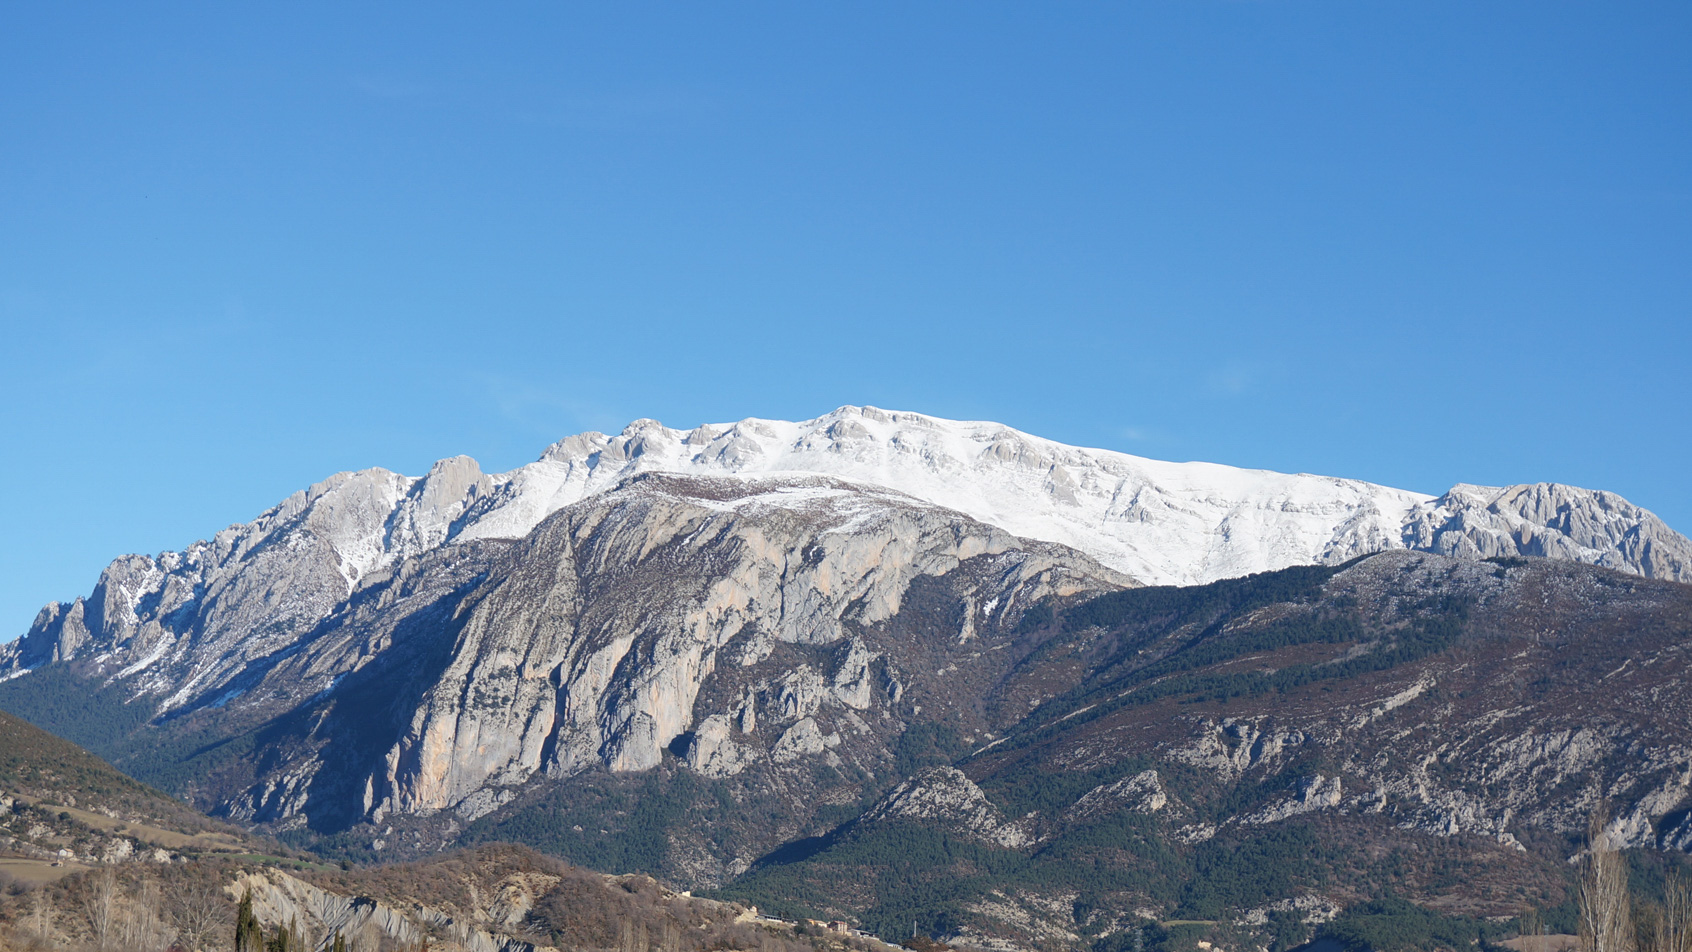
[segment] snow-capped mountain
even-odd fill
[[[1024,536],[1070,546],[1146,584],[1196,584],[1299,564],[1342,561],[1363,553],[1401,547],[1480,557],[1524,554],[1581,561],[1667,579],[1692,580],[1692,544],[1648,512],[1612,494],[1549,484],[1500,488],[1460,485],[1439,498],[1355,480],[1245,469],[1201,462],[1173,463],[1056,443],[992,422],[962,422],[868,407],[843,407],[822,417],[798,423],[756,419],[683,431],[640,419],[615,436],[587,432],[556,443],[536,462],[492,479],[492,488],[468,503],[452,530],[453,539],[520,538],[548,514],[641,472],[661,471],[705,475],[813,473],[890,488]]]
[[[588,432],[556,443],[538,461],[496,478],[495,489],[466,508],[454,538],[517,538],[552,511],[612,486],[636,472],[662,471],[703,475],[820,474],[890,488],[1024,536],[1068,545],[1147,584],[1192,584],[1294,564],[1336,560],[1402,544],[1402,528],[1430,497],[1356,481],[1240,469],[1204,463],[1169,463],[1055,443],[994,423],[948,421],[918,414],[847,406],[817,419],[797,423],[755,419],[679,432],[650,420],[636,421],[615,437]]]
[[[1113,615],[1053,628],[1055,614],[1149,584],[1189,584],[1403,548],[1435,553],[1368,559],[1346,571],[1385,591],[1377,633],[1334,648],[1354,661],[1402,634],[1399,615],[1464,618],[1446,579],[1467,579],[1463,604],[1478,605],[1504,579],[1539,639],[1577,607],[1639,594],[1641,609],[1604,629],[1659,631],[1652,605],[1680,605],[1680,586],[1624,578],[1603,568],[1681,582],[1692,579],[1692,543],[1619,496],[1564,486],[1456,487],[1437,498],[1352,480],[1157,461],[1047,441],[1001,426],[850,407],[802,423],[759,420],[682,431],[639,420],[615,436],[587,433],[553,444],[536,463],[493,476],[465,456],[441,461],[419,478],[378,470],[337,474],[182,552],[115,559],[88,597],[46,607],[24,637],[0,649],[0,701],[223,816],[319,832],[407,827],[409,848],[434,849],[483,819],[519,815],[558,783],[573,798],[601,779],[683,771],[745,801],[763,826],[678,862],[705,883],[740,874],[765,850],[806,835],[822,804],[841,806],[903,778],[945,736],[943,760],[1034,717],[1089,663],[1151,663],[1134,644],[1105,651],[1088,641]],[[1478,565],[1475,559],[1520,554],[1563,561]],[[1426,584],[1409,585],[1402,566],[1438,566]],[[1281,614],[1241,609],[1241,623],[1272,624]],[[1273,578],[1212,584],[1246,591]],[[1152,602],[1193,593],[1146,592]]]
[[[362,588],[412,558],[446,545],[523,539],[548,516],[647,472],[719,477],[822,475],[899,493],[1026,538],[1065,545],[1143,584],[1195,584],[1298,564],[1339,562],[1369,552],[1404,547],[1463,557],[1530,555],[1585,562],[1657,578],[1692,581],[1692,543],[1648,512],[1611,493],[1547,484],[1495,488],[1459,485],[1438,498],[1354,480],[1195,463],[1172,463],[1055,443],[991,422],[962,422],[868,407],[844,407],[810,421],[752,420],[678,431],[651,420],[636,420],[615,437],[589,431],[554,443],[537,461],[504,474],[486,475],[468,456],[441,460],[420,478],[377,469],[338,474],[293,495],[249,524],[232,526],[181,552],[120,557],[107,568],[90,598],[44,608],[27,637],[5,649],[0,664],[13,671],[73,656],[89,638],[127,647],[125,677],[182,647],[173,632],[192,626],[197,654],[210,660],[185,681],[172,681],[166,710],[257,659],[283,649]]]

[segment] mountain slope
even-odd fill
[[[99,810],[160,823],[196,825],[193,811],[162,793],[128,777],[85,750],[12,715],[0,711],[0,791],[35,799]]]
[[[1031,637],[1041,641],[987,697],[1003,737],[904,783],[804,854],[771,858],[728,890],[741,898],[796,901],[883,927],[916,918],[929,928],[988,942],[1078,941],[1135,927],[1140,908],[1178,920],[1265,916],[1277,909],[1335,910],[1388,890],[1437,908],[1490,917],[1561,904],[1586,820],[1601,799],[1614,808],[1611,836],[1631,846],[1685,857],[1692,841],[1692,588],[1544,560],[1461,561],[1391,552],[1346,567],[1297,569],[1191,589],[1140,588],[1071,605]]]
[[[126,861],[181,862],[199,857],[256,850],[263,844],[122,773],[89,752],[12,715],[0,711],[0,866],[9,874],[48,879],[85,866]]]

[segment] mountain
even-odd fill
[[[289,649],[370,587],[381,585],[409,561],[437,552],[521,540],[551,514],[649,471],[724,477],[817,474],[910,496],[1026,538],[1062,544],[1144,584],[1191,584],[1297,564],[1338,562],[1362,553],[1402,547],[1468,557],[1534,555],[1603,565],[1655,578],[1692,579],[1692,545],[1651,514],[1612,494],[1550,484],[1501,488],[1459,486],[1436,498],[1355,481],[1245,470],[1203,463],[1167,463],[1053,443],[993,423],[964,423],[869,408],[846,407],[804,423],[756,420],[679,432],[642,419],[615,438],[589,432],[553,444],[536,463],[491,477],[465,456],[441,461],[420,479],[378,470],[339,474],[294,495],[248,524],[233,526],[180,552],[118,558],[103,572],[90,597],[46,606],[24,636],[0,653],[0,677],[95,652],[110,655],[117,676],[162,711],[172,710],[235,677],[246,667]]]
[[[76,656],[87,647],[123,658],[119,673],[170,711],[253,661],[286,649],[368,587],[411,559],[445,548],[523,539],[553,513],[649,471],[720,477],[811,474],[894,491],[1030,539],[1062,544],[1144,584],[1193,584],[1299,564],[1338,562],[1368,552],[1402,547],[1462,556],[1531,555],[1598,564],[1655,578],[1692,580],[1692,544],[1649,513],[1612,494],[1550,484],[1494,488],[1461,485],[1436,498],[1352,480],[1236,469],[1207,463],[1168,463],[1053,443],[994,423],[965,423],[870,408],[845,407],[805,423],[758,420],[679,431],[643,419],[614,437],[589,432],[554,443],[538,461],[503,475],[486,475],[467,457],[443,460],[417,479],[377,469],[339,474],[296,494],[250,523],[231,527],[180,552],[122,557],[108,566],[89,597],[48,606],[0,664],[12,673]],[[189,657],[195,665],[187,679],[145,674],[156,661]]]
[[[1630,843],[1683,850],[1681,649],[1692,544],[1619,496],[1561,486],[1457,487],[1436,498],[1351,481],[1162,462],[1050,443],[997,425],[846,407],[804,424],[758,420],[681,432],[640,420],[615,438],[589,433],[554,444],[537,463],[494,477],[458,457],[415,479],[377,470],[335,476],[183,552],[115,560],[87,598],[47,607],[24,637],[0,651],[0,704],[213,813],[348,860],[418,858],[461,845],[513,839],[603,871],[659,873],[679,883],[891,928],[914,917],[931,929],[1024,947],[1122,936],[1138,910],[1200,918],[1326,907],[1364,895],[1343,883],[1400,883],[1413,897],[1492,916],[1561,900],[1560,870],[1597,790],[1616,803]],[[1504,896],[1458,902],[1418,865],[1430,850],[1451,863],[1496,863]],[[1229,857],[1287,858],[1305,850],[1313,873],[1244,887]],[[1415,875],[1342,858],[1375,837]],[[1493,762],[1489,737],[1517,755]]]

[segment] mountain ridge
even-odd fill
[[[233,525],[176,553],[122,556],[108,566],[90,596],[45,606],[19,644],[0,650],[0,676],[74,655],[96,630],[119,643],[154,621],[171,630],[211,595],[234,617],[254,598],[265,599],[267,624],[238,626],[242,643],[264,646],[268,631],[320,622],[375,575],[446,544],[522,538],[549,514],[647,471],[737,476],[807,473],[878,486],[955,510],[1027,538],[1068,545],[1145,584],[1191,584],[1305,563],[1335,563],[1370,551],[1410,548],[1466,557],[1532,555],[1598,564],[1652,577],[1692,581],[1692,543],[1650,513],[1611,493],[1543,483],[1508,487],[1457,486],[1437,497],[1351,480],[1195,463],[1167,463],[1110,451],[1065,446],[994,423],[954,421],[869,407],[845,407],[798,424],[756,419],[679,431],[639,419],[615,437],[589,431],[553,443],[535,463],[490,476],[468,457],[442,459],[420,478],[374,469],[336,474],[292,495],[250,523]],[[243,591],[237,575],[266,560],[285,588],[280,594]],[[322,549],[316,560],[275,552],[279,545]],[[200,630],[219,629],[218,618],[206,618]],[[133,658],[144,669],[151,654]]]

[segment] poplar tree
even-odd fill
[[[1594,810],[1590,821],[1587,852],[1582,861],[1578,895],[1580,918],[1580,942],[1582,952],[1636,952],[1633,912],[1626,860],[1607,832],[1608,811],[1603,803]]]

